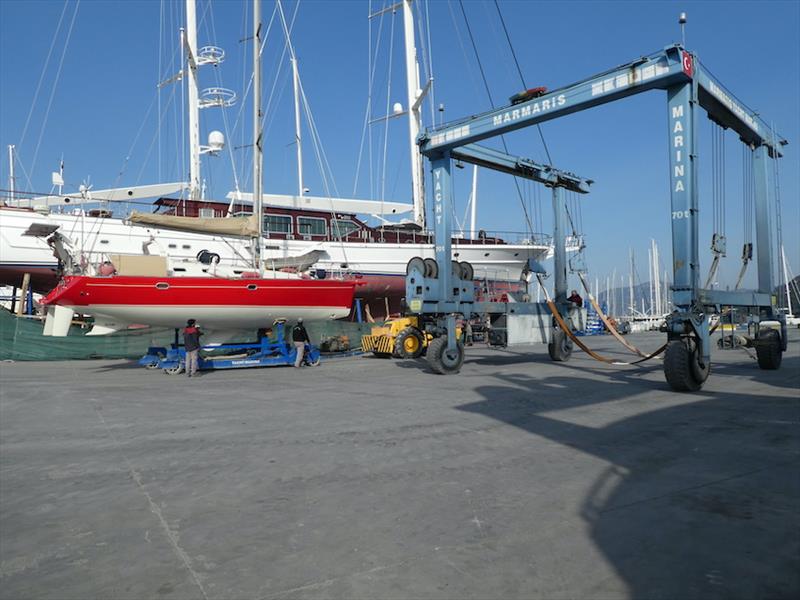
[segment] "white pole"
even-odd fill
[[[787,262],[783,245],[781,245],[781,251],[782,261],[787,299],[788,316],[792,316],[794,315],[791,298],[790,284],[790,280]]]
[[[616,315],[617,304],[616,299],[616,267],[615,267],[612,274],[612,291],[611,310],[613,315]]]
[[[187,63],[188,116],[189,122],[190,182],[189,197],[193,200],[200,200],[201,192],[200,163],[199,103],[197,68],[197,29],[195,0],[186,0],[187,19],[186,44],[188,52]]]
[[[14,153],[15,145],[8,145],[9,171],[9,188],[10,200],[14,201],[15,197],[15,176]]]
[[[629,285],[629,303],[631,314],[632,316],[635,309],[634,298],[633,278],[634,272],[634,257],[632,248],[629,248],[630,260]]]
[[[476,230],[477,208],[477,178],[478,166],[473,164],[472,192],[471,193],[471,206],[470,235],[471,239],[475,239],[477,234]]]
[[[652,264],[652,248],[648,248],[648,272],[649,300],[649,312],[652,316],[653,312],[653,287]]]
[[[411,0],[403,0],[403,10],[407,93],[410,153],[411,157],[412,193],[414,208],[414,219],[416,224],[424,228],[425,222],[424,183],[422,177],[422,156],[419,151],[416,141],[421,129],[421,112],[420,107],[415,105],[421,92],[420,87],[415,41],[413,16],[411,6]]]
[[[261,118],[261,60],[260,56],[261,46],[261,5],[260,0],[254,0],[253,5],[254,32],[253,37],[253,63],[254,67],[253,84],[253,116],[254,154],[253,174],[254,196],[254,213],[257,223],[257,236],[253,244],[253,254],[259,276],[263,277],[263,265],[261,259],[261,242],[263,230],[262,189],[262,174],[263,156]]]
[[[652,240],[653,248],[653,270],[654,282],[653,284],[655,300],[655,314],[658,315],[662,314],[661,303],[661,294],[660,275],[659,266],[658,247],[654,239]]]
[[[666,314],[669,310],[669,301],[668,278],[668,274],[666,268],[664,271],[663,296],[663,313]]]
[[[299,86],[299,77],[298,73],[297,60],[293,57],[291,61],[293,73],[294,99],[295,121],[295,137],[297,156],[298,186],[298,194],[302,199],[304,192],[302,151],[300,109]]]

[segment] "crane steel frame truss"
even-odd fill
[[[787,143],[759,115],[746,108],[679,43],[654,53],[527,101],[426,130],[418,139],[421,153],[430,160],[432,173],[432,200],[436,261],[440,266],[438,280],[425,295],[422,312],[452,315],[448,319],[448,351],[455,348],[453,313],[470,314],[472,306],[460,291],[451,269],[441,267],[450,264],[453,196],[451,173],[452,159],[468,162],[544,183],[553,189],[555,262],[555,301],[562,307],[566,300],[566,265],[563,188],[586,193],[591,180],[476,145],[480,141],[655,89],[666,91],[669,127],[671,215],[673,255],[673,302],[675,309],[667,322],[669,340],[695,335],[703,366],[710,363],[708,308],[719,312],[722,306],[749,307],[755,319],[781,320],[782,344],[785,351],[785,324],[774,309],[769,213],[776,183],[770,179],[774,172],[767,161],[781,157],[781,147]],[[700,283],[697,121],[700,107],[720,126],[734,130],[753,153],[758,289],[730,291],[703,289]]]

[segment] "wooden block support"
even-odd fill
[[[30,273],[25,273],[23,277],[22,284],[20,292],[19,301],[16,308],[16,316],[22,316],[25,309],[27,296],[30,285]]]

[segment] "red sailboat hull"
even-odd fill
[[[346,317],[351,311],[356,281],[270,278],[222,279],[196,277],[113,276],[108,277],[68,276],[42,300],[43,305],[67,307],[78,313],[91,314],[95,319],[95,333],[105,333],[126,328],[133,323],[164,327],[182,327],[189,318],[197,319],[206,329],[223,330],[252,330],[270,325],[275,319],[295,319],[318,320]]]

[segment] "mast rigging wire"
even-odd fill
[[[459,0],[459,4],[467,29],[472,46],[483,82],[485,90],[489,99],[492,110],[495,106],[493,99],[477,48],[464,7],[463,0]],[[533,227],[527,209],[524,202],[518,180],[514,175],[513,179],[523,212],[528,229],[532,233]],[[500,138],[504,149],[508,155],[508,148],[505,140],[505,136],[501,134]]]
[[[515,64],[522,83],[523,89],[528,89],[518,60],[505,23],[504,19],[497,0],[493,0],[504,31]],[[544,136],[541,124],[537,124],[537,128],[550,166],[552,166],[553,162],[547,145]]]
[[[54,80],[53,85],[47,107],[38,138],[33,157],[30,172],[34,172],[38,154],[52,105],[58,83],[70,41],[78,11],[80,4],[80,0],[77,0],[64,44],[60,60]]]

